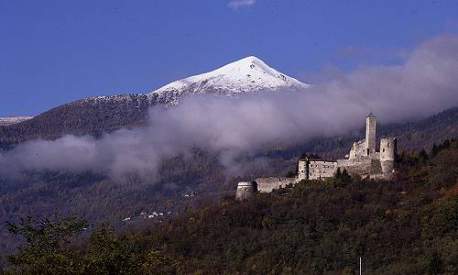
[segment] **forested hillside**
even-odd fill
[[[388,136],[396,137],[398,140],[398,147],[402,150],[412,150],[431,149],[433,145],[458,136],[458,106],[444,111],[424,119],[409,122],[393,124],[383,124],[377,125],[377,129],[379,137]],[[317,153],[324,157],[332,158],[345,156],[349,151],[354,141],[364,138],[365,133],[363,127],[359,131],[355,131],[348,135],[344,136],[328,138],[318,138],[310,141],[296,148],[291,148],[282,151],[282,154],[293,153],[299,151]]]
[[[0,126],[0,150],[7,150],[21,142],[36,139],[52,140],[69,134],[78,136],[87,135],[99,137],[104,133],[108,133],[123,128],[132,128],[145,126],[148,119],[148,110],[155,105],[164,106],[167,99],[158,99],[156,95],[150,97],[140,94],[124,95],[84,99],[56,107],[29,120],[17,124],[6,126]],[[433,116],[415,121],[393,124],[382,124],[380,128],[380,134],[399,137],[401,147],[407,149],[413,149],[430,148],[433,144],[458,135],[458,106],[444,111]],[[297,151],[307,151],[321,154],[329,157],[345,155],[351,146],[352,142],[364,136],[364,131],[361,129],[345,136],[325,138],[319,136],[315,139],[291,148],[282,148],[281,151],[288,151],[297,155]]]
[[[218,198],[227,192],[232,193],[237,181],[263,176],[277,176],[295,172],[297,159],[305,152],[317,153],[325,157],[343,156],[347,153],[353,141],[364,133],[361,131],[352,136],[311,140],[301,145],[289,147],[280,147],[261,152],[257,155],[237,160],[245,166],[241,170],[231,171],[222,166],[217,154],[196,149],[187,159],[180,156],[166,160],[161,167],[156,178],[146,179],[133,176],[118,180],[114,180],[104,175],[89,173],[69,173],[61,171],[46,171],[25,173],[19,178],[0,177],[0,239],[0,255],[12,252],[18,242],[8,234],[4,225],[7,220],[17,222],[17,217],[44,215],[75,215],[85,218],[92,224],[107,222],[119,227],[142,220],[140,213],[145,212],[149,214],[155,212],[172,213],[165,218],[172,217],[197,201],[206,198]],[[457,136],[458,122],[458,108],[449,110],[427,119],[412,123],[380,127],[383,135],[392,134],[400,137],[400,151],[423,147],[432,148],[433,141],[440,142],[445,139]],[[122,220],[129,217],[133,219],[128,222],[122,222]]]
[[[156,103],[154,98],[148,98],[146,95],[136,94],[125,95],[87,98],[59,106],[43,113],[29,120],[17,124],[6,126],[0,126],[0,148],[7,148],[11,146],[25,141],[39,138],[49,140],[55,139],[67,134],[78,135],[92,135],[97,137],[105,133],[120,129],[126,127],[135,127],[142,126],[145,122],[147,118],[149,108]]]
[[[283,189],[270,194],[259,194],[251,201],[237,202],[231,196],[187,211],[178,217],[152,226],[147,230],[136,230],[117,234],[106,225],[93,230],[84,242],[86,223],[78,219],[50,220],[26,220],[9,226],[10,232],[26,239],[21,250],[11,258],[7,273],[44,273],[53,272],[73,274],[159,274],[191,273],[202,274],[222,273],[233,274],[356,274],[358,267],[358,258],[362,256],[364,274],[458,274],[458,141],[448,141],[428,152],[404,153],[399,156],[397,173],[393,181],[376,181],[351,178],[345,173],[323,182],[317,181],[304,181],[293,187]]]

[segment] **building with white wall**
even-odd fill
[[[292,185],[303,180],[320,180],[332,177],[335,175],[338,169],[347,171],[350,175],[364,178],[379,179],[389,179],[393,176],[394,172],[395,157],[397,152],[397,143],[396,138],[390,137],[381,138],[378,150],[377,151],[376,118],[371,112],[366,118],[366,124],[365,139],[354,142],[348,155],[343,159],[331,160],[327,160],[311,157],[306,157],[298,161],[298,169],[296,178],[273,177],[267,178],[259,178],[248,184],[254,186],[249,190],[255,190],[268,193],[275,189],[283,188],[288,185]],[[247,182],[243,182],[245,187]]]

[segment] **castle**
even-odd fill
[[[237,187],[236,198],[240,200],[247,199],[256,192],[261,192],[268,193],[275,189],[283,188],[289,185],[293,185],[303,180],[320,180],[334,176],[338,169],[345,170],[351,175],[356,175],[362,178],[381,179],[390,179],[394,172],[394,164],[397,148],[397,139],[391,137],[381,138],[378,152],[377,150],[376,123],[376,118],[371,112],[366,119],[366,134],[364,139],[353,143],[352,147],[349,153],[344,159],[330,160],[326,160],[310,157],[306,157],[299,160],[298,167],[297,176],[292,178],[280,177],[258,178],[251,182],[240,182]]]

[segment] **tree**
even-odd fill
[[[85,269],[85,273],[90,274],[121,274],[132,273],[135,268],[135,263],[140,261],[136,257],[135,244],[131,239],[121,239],[110,226],[103,225],[93,232],[90,238],[85,260],[86,264]]]
[[[342,175],[342,173],[340,167],[338,168],[337,169],[335,176],[336,179],[340,178]]]
[[[64,274],[77,273],[81,264],[77,261],[73,251],[69,248],[72,238],[83,230],[87,226],[87,222],[78,218],[71,217],[60,220],[51,220],[47,218],[39,219],[35,219],[28,217],[20,220],[19,224],[9,223],[7,224],[9,232],[14,235],[22,237],[25,241],[25,245],[20,248],[18,253],[8,258],[12,265],[11,269],[19,273],[32,274]]]
[[[429,159],[429,157],[426,151],[424,149],[422,150],[421,150],[419,154],[419,158],[422,163],[426,163]]]
[[[443,264],[440,255],[436,252],[434,252],[430,258],[429,260],[428,267],[428,273],[432,275],[441,274],[442,274],[443,270]]]
[[[351,177],[348,173],[346,169],[343,169],[343,171],[340,170],[340,168],[338,168],[334,177],[334,182],[335,186],[343,186],[351,182]]]

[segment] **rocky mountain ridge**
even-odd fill
[[[0,126],[0,149],[32,139],[55,139],[67,134],[78,135],[88,135],[99,136],[106,132],[110,132],[122,128],[136,127],[144,125],[148,117],[148,109],[154,105],[172,106],[177,104],[180,99],[186,96],[198,94],[206,94],[228,96],[240,96],[247,94],[288,90],[298,90],[307,89],[308,85],[277,71],[258,58],[251,56],[226,65],[213,71],[173,82],[147,94],[130,94],[107,96],[98,96],[86,98],[58,106],[30,119],[18,123]]]

